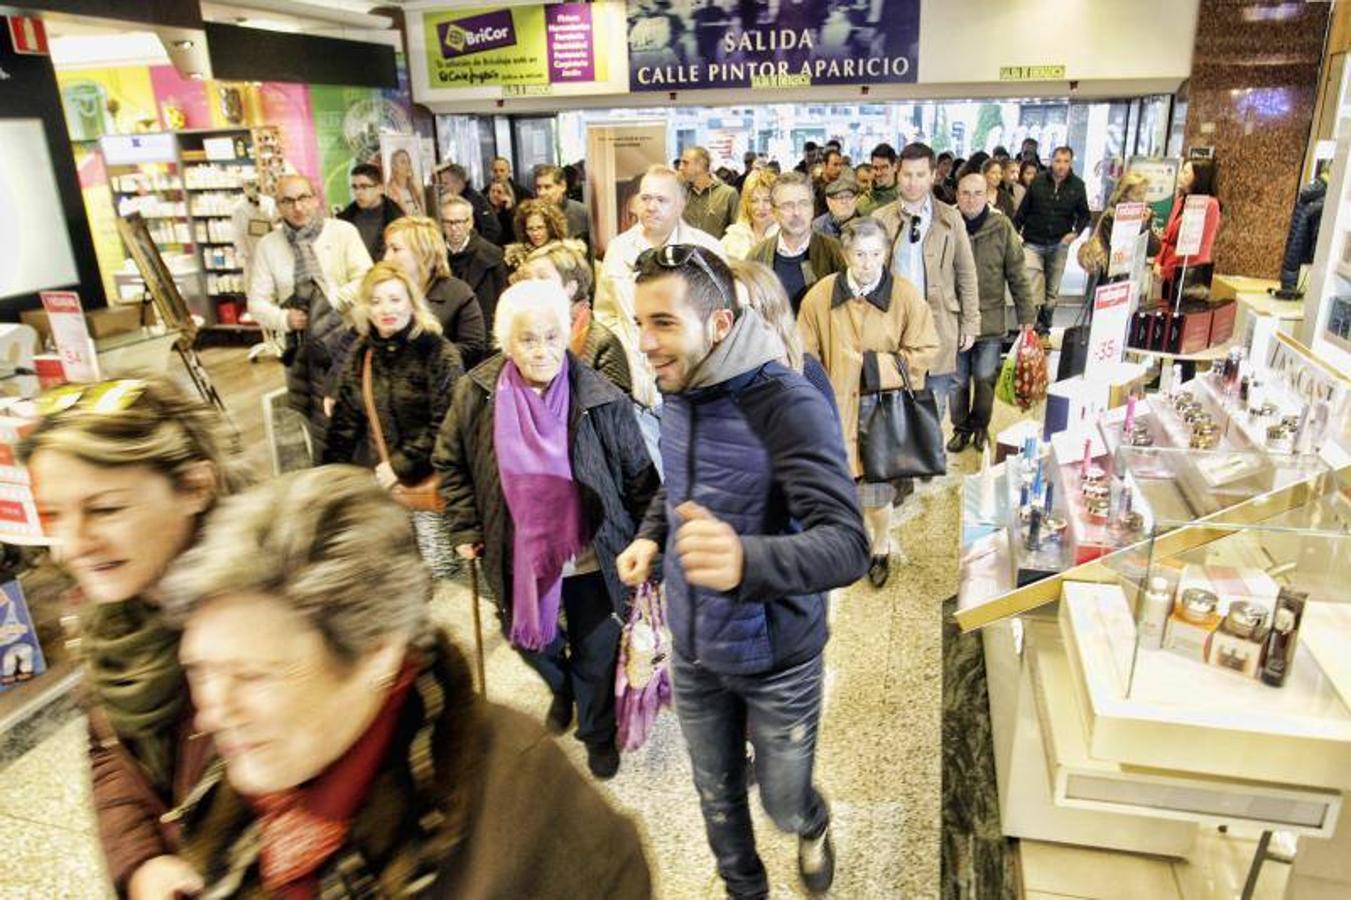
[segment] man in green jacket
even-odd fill
[[[710,172],[711,160],[709,152],[703,147],[696,146],[685,149],[679,161],[679,173],[685,188],[686,200],[683,215],[684,221],[720,240],[730,225],[735,222],[739,211],[739,195],[737,190],[719,179]]]
[[[1006,289],[1012,295],[1019,325],[1031,324],[1036,321],[1037,308],[1026,273],[1022,245],[1011,219],[994,208],[989,202],[987,181],[980,172],[971,172],[961,178],[958,184],[957,205],[965,223],[976,267],[980,313],[980,327],[977,339],[970,349],[958,353],[955,389],[952,394],[951,419],[955,431],[946,448],[959,453],[970,443],[979,451],[986,447],[993,406],[995,385],[1000,365],[1001,341],[1007,330],[1005,304]]]

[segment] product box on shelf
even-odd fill
[[[1234,332],[1238,308],[1236,302],[1230,300],[1212,306],[1212,310],[1209,340],[1210,346],[1217,346],[1230,340]]]
[[[1198,353],[1205,350],[1211,345],[1210,340],[1213,311],[1211,307],[1204,302],[1196,303],[1183,302],[1181,313],[1183,318],[1180,341],[1176,341],[1177,353],[1184,355]]]
[[[1231,604],[1237,602],[1254,604],[1269,611],[1273,609],[1281,586],[1263,569],[1250,566],[1235,566],[1207,565],[1188,563],[1182,568],[1177,590],[1180,596],[1191,589],[1209,592],[1219,599],[1215,611],[1221,615],[1227,615]]]

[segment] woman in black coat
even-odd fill
[[[448,409],[454,383],[464,372],[458,351],[441,333],[441,327],[416,285],[398,264],[382,261],[369,270],[353,309],[354,326],[359,337],[339,380],[322,462],[372,465],[378,482],[386,489],[415,485],[432,475],[431,457],[438,431]],[[415,512],[414,521],[425,560],[437,575],[449,575],[454,565],[443,516],[432,512]],[[369,366],[370,389],[388,459],[383,459],[368,413],[363,386]]]
[[[482,309],[471,287],[451,274],[446,243],[438,223],[427,217],[416,216],[397,219],[386,227],[384,234],[385,250],[384,259],[398,264],[420,289],[432,314],[440,322],[443,334],[456,348],[465,367],[472,367],[486,355],[488,326],[484,320]]]
[[[567,730],[577,705],[577,737],[587,745],[590,771],[601,779],[617,772],[614,678],[621,624],[628,616],[629,596],[616,571],[616,556],[627,547],[660,483],[648,454],[628,397],[566,350],[570,331],[569,301],[559,285],[530,279],[511,286],[499,298],[497,340],[503,351],[472,370],[459,384],[437,441],[433,464],[440,476],[452,541],[462,558],[482,558],[484,574],[498,605],[499,617],[512,643],[555,694],[546,723],[556,732]],[[559,613],[566,616],[566,627],[559,627]]]

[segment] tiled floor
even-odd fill
[[[926,486],[902,508],[897,533],[912,562],[898,567],[884,592],[859,585],[835,595],[832,606],[832,639],[827,652],[827,697],[819,756],[819,781],[833,804],[839,861],[835,898],[926,898],[938,895],[939,869],[941,602],[956,592],[956,480],[949,477]],[[83,721],[72,721],[0,774],[0,900],[109,897],[90,811]],[[615,804],[633,814],[643,825],[662,898],[698,900],[723,896],[706,843],[684,748],[673,714],[663,714],[648,747],[626,758],[619,776],[603,788]],[[1238,895],[1253,842],[1211,834],[1202,837],[1192,862],[1182,863],[1023,841],[1022,868],[1028,897],[1222,898]],[[539,680],[492,629],[487,636],[489,698],[543,716],[549,697]],[[795,841],[776,832],[755,803],[757,837],[778,898],[803,896],[796,877]],[[437,616],[465,646],[472,647],[468,591],[461,583],[449,583],[437,599]],[[1257,897],[1276,898],[1282,893],[1287,867],[1272,863],[1265,868]],[[564,744],[579,767],[585,765],[582,745],[568,739]],[[973,471],[976,455],[967,452],[954,468]],[[246,379],[267,381],[270,372],[247,370]],[[248,419],[248,408],[236,408],[236,416]]]
[[[834,597],[825,718],[819,757],[819,781],[833,804],[839,870],[834,897],[932,897],[938,880],[939,599],[952,592],[952,560],[925,553],[923,559],[896,573],[886,592],[857,586]],[[0,898],[106,897],[90,809],[83,722],[74,720],[0,774],[0,826],[5,852],[0,852]],[[642,821],[663,898],[711,898],[723,896],[707,849],[684,746],[673,714],[664,714],[648,747],[626,758],[619,776],[603,788],[613,801]],[[541,682],[494,631],[486,635],[489,698],[543,716],[549,697]],[[911,548],[956,546],[949,485],[912,501],[899,535]],[[755,804],[757,836],[778,897],[802,896],[796,877],[796,840],[777,833]],[[436,615],[465,646],[473,646],[467,589],[450,582],[438,597]],[[570,739],[564,743],[579,767],[585,765],[582,745]]]

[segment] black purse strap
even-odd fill
[[[882,393],[879,363],[880,354],[876,351],[864,351],[863,357],[862,379],[860,389],[862,393]],[[902,381],[903,389],[913,398],[914,392],[906,361],[900,353],[894,351],[889,354],[894,360]]]

